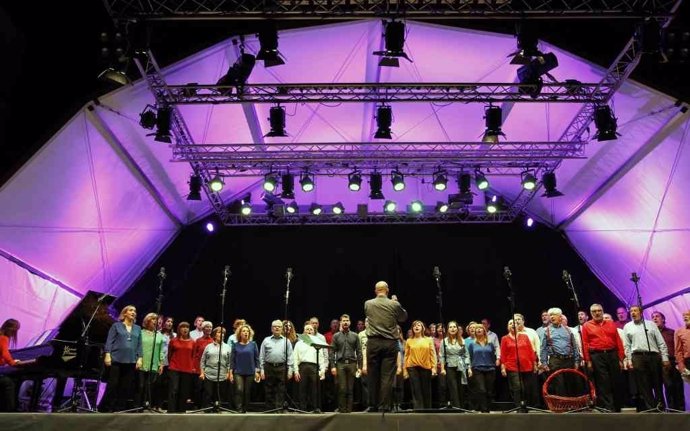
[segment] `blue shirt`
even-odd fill
[[[540,352],[540,360],[542,364],[548,364],[548,356],[555,354],[567,356],[573,356],[576,363],[580,363],[580,357],[579,352],[575,343],[574,336],[571,329],[561,324],[557,327],[550,324],[540,335],[540,341],[541,345]]]
[[[260,369],[259,352],[257,345],[253,340],[248,343],[244,344],[238,342],[234,343],[230,357],[230,368],[236,374],[245,376],[252,375],[258,370]]]
[[[286,339],[282,336],[277,337],[269,336],[264,339],[260,348],[260,367],[263,372],[265,363],[285,364],[285,348],[287,344],[287,361],[288,369],[292,368],[293,364],[292,351],[292,344],[289,342],[286,343]]]
[[[496,359],[494,346],[490,343],[483,345],[475,341],[467,346],[470,355],[471,367],[482,371],[488,371],[495,370]]]
[[[111,327],[109,331],[105,346],[105,352],[110,353],[112,362],[123,363],[136,363],[137,359],[143,357],[142,346],[141,328],[138,324],[133,324],[130,333],[123,322],[116,322]]]

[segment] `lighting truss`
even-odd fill
[[[432,176],[441,164],[447,170],[452,169],[473,171],[477,169],[490,170],[493,175],[518,175],[526,169],[549,168],[564,159],[584,158],[585,143],[581,141],[571,142],[505,142],[490,145],[479,142],[456,142],[434,143],[409,142],[399,143],[302,143],[272,144],[263,149],[257,149],[254,144],[173,145],[173,161],[202,163],[210,169],[222,171],[229,176],[260,176],[271,170],[291,170],[307,168],[322,175],[348,175],[353,169],[366,170],[393,170],[400,166],[405,166],[405,173]]]
[[[546,0],[482,0],[474,1],[460,0],[418,0],[414,1],[396,0],[273,0],[268,2],[249,0],[231,0],[227,1],[207,0],[158,0],[145,2],[129,0],[102,0],[114,20],[251,20],[262,19],[285,20],[363,19],[402,15],[409,19],[443,20],[448,19],[512,19],[521,18],[567,19],[664,17],[669,15],[673,1],[623,0],[603,0],[595,2],[576,0],[561,0],[557,2]]]
[[[169,92],[161,88],[154,89],[167,95],[164,100],[166,104],[225,104],[248,103],[335,103],[358,102],[450,102],[469,103],[473,102],[492,103],[506,102],[593,103],[601,103],[613,94],[613,87],[608,83],[551,82],[543,84],[542,92],[534,98],[520,89],[530,87],[530,84],[508,83],[334,83],[286,84],[245,84],[242,92],[227,92],[228,86],[208,85],[167,85]]]

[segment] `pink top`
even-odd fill
[[[679,371],[685,370],[684,358],[690,358],[690,329],[686,328],[676,329],[674,336],[675,352],[675,357]]]

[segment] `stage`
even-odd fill
[[[636,431],[647,431],[665,429],[681,430],[690,428],[690,414],[667,413],[663,414],[610,414],[588,413],[568,414],[512,413],[506,414],[497,412],[492,414],[425,413],[381,414],[356,413],[348,414],[237,414],[85,414],[0,414],[0,429],[13,431],[49,429],[89,431],[122,430],[172,431],[196,429],[207,431],[263,430],[304,431],[333,431],[372,430],[402,431],[409,430],[454,431],[458,429],[492,431],[515,431],[540,430],[577,431],[591,429]]]

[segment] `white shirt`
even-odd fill
[[[199,330],[195,329],[195,330],[190,331],[189,335],[191,339],[195,340],[202,337],[203,335],[203,330]]]
[[[294,372],[299,372],[299,365],[303,362],[317,363],[316,349],[300,340],[298,340],[293,351],[293,368]],[[318,361],[319,373],[320,377],[325,377],[325,371],[328,367],[328,359],[326,355],[326,348],[320,349]],[[309,336],[316,342],[318,342],[316,336]]]
[[[527,327],[523,327],[523,329],[518,332],[526,334],[527,335],[536,354],[539,356],[540,348],[540,343],[539,336],[537,333],[537,331],[531,328]]]

